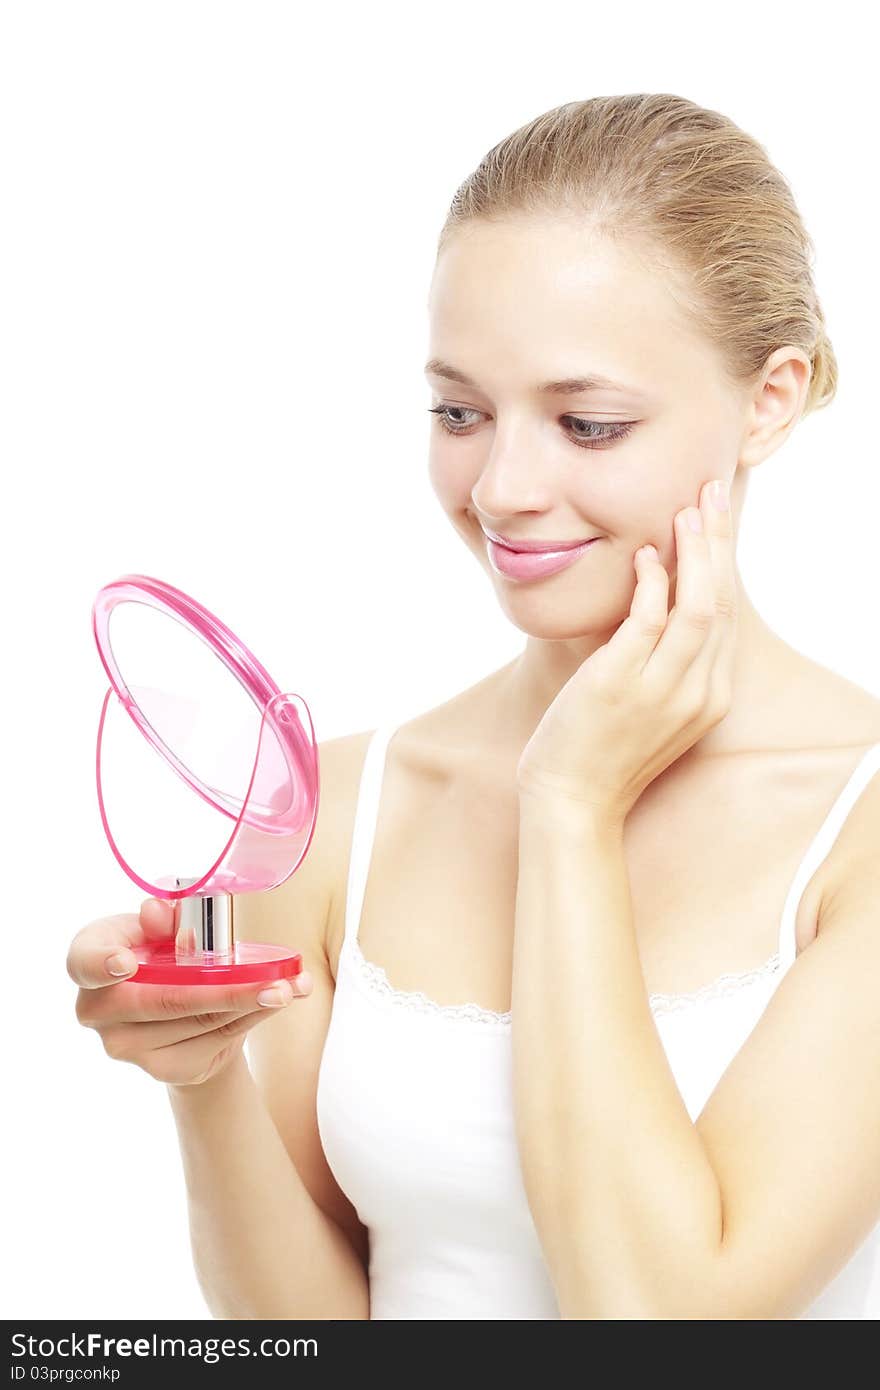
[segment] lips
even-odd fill
[[[582,539],[545,541],[528,539],[508,538],[483,527],[484,532],[488,539],[496,544],[508,550],[518,554],[552,552],[562,552],[579,548],[597,538],[591,537]]]
[[[577,543],[565,550],[549,551],[544,550],[527,552],[515,551],[487,537],[487,549],[490,562],[497,573],[510,580],[521,581],[537,580],[551,575],[578,562],[580,558],[588,553],[600,538],[594,538],[583,543]]]

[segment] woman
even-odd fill
[[[135,1061],[168,1085],[190,1192],[195,1262],[208,1303],[218,1316],[358,1318],[857,1318],[877,1316],[880,1278],[880,1046],[876,1026],[880,701],[786,645],[752,606],[736,568],[735,547],[749,471],[778,449],[802,417],[833,399],[837,369],[812,280],[809,242],[787,186],[760,146],[725,117],[673,95],[652,93],[565,103],[500,142],[458,190],[442,235],[430,293],[431,479],[442,507],[526,641],[516,660],[420,718],[321,745],[322,809],[309,857],[282,890],[238,905],[254,916],[242,935],[297,944],[309,963],[305,1001],[250,1038],[251,1071],[240,1044],[264,1014],[253,990],[217,996],[210,1013],[179,996],[152,1010],[135,983],[107,985],[106,948],[173,929],[164,903],[83,929],[70,950],[81,1021],[99,1029],[110,1054]]]

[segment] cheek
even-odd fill
[[[668,521],[675,504],[674,480],[651,459],[643,468],[630,463],[625,469],[597,469],[582,484],[574,483],[569,492],[571,503],[593,528],[608,535],[621,548],[630,547],[633,551],[648,540],[663,545],[670,531]]]
[[[471,508],[471,493],[477,479],[460,457],[454,461],[441,449],[433,446],[429,452],[428,474],[431,485],[442,507],[450,514]]]
[[[645,453],[628,453],[625,469],[604,471],[594,476],[578,502],[586,516],[633,551],[649,540],[658,545],[661,560],[667,568],[676,561],[675,515],[686,506],[698,504],[701,490],[706,480],[729,472],[729,452],[717,431],[695,426],[683,442],[679,432],[666,439],[658,430]]]

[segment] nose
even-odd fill
[[[506,519],[520,512],[540,512],[549,508],[553,501],[553,484],[550,469],[542,464],[534,447],[530,447],[521,439],[504,441],[497,435],[471,493],[471,499],[476,510],[488,526],[501,530]]]

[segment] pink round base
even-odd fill
[[[177,953],[172,942],[145,943],[130,948],[138,961],[138,970],[127,979],[146,983],[196,985],[269,981],[298,975],[303,970],[302,953],[291,953],[275,945],[247,942],[236,942],[232,952],[222,952],[190,958]]]

